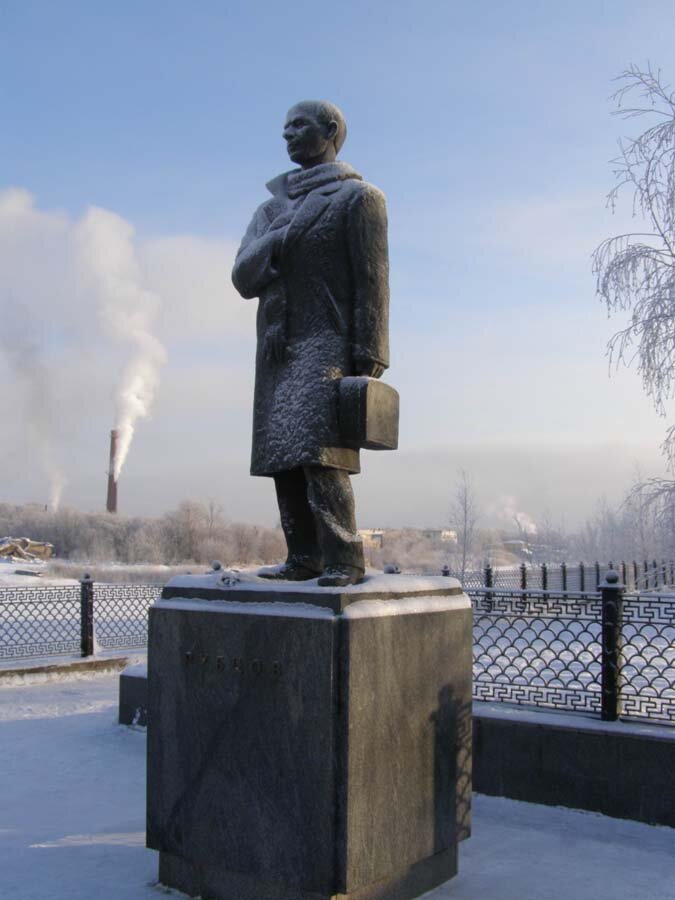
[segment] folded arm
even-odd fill
[[[248,299],[260,296],[265,287],[280,277],[281,271],[281,249],[288,221],[288,216],[280,216],[270,224],[262,212],[258,210],[248,228],[238,251],[232,273],[232,280],[236,289],[244,298]]]

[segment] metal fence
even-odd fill
[[[675,593],[625,593],[619,580],[612,584],[602,583],[600,592],[524,591],[520,589],[486,588],[468,589],[474,612],[474,699],[498,701],[555,709],[597,713],[605,719],[627,718],[675,724]]]
[[[147,612],[150,606],[160,598],[162,585],[121,584],[96,584],[94,586],[94,632],[95,640],[100,647],[108,649],[125,648],[144,648],[147,644]]]
[[[474,698],[478,700],[497,701],[581,711],[600,712],[601,604],[600,594],[563,594],[499,589],[494,593],[482,589],[468,590],[472,599],[474,619]]]
[[[675,593],[656,591],[625,593],[617,572],[610,572],[598,591],[579,591],[492,586],[465,587],[472,599],[474,626],[474,698],[554,709],[589,712],[612,720],[618,716],[675,724]],[[0,588],[0,662],[61,655],[91,655],[97,650],[143,648],[147,643],[147,609],[161,596],[160,584],[99,584],[85,578],[80,585]]]
[[[465,571],[463,575],[447,566],[444,572],[460,579],[466,590],[483,587],[584,592],[597,590],[607,569],[616,568],[626,588],[631,591],[646,591],[675,586],[675,561],[645,561],[639,563],[635,561],[603,564],[596,562],[571,565],[566,563],[533,565],[524,563],[518,566],[506,567],[495,567],[489,564],[481,569]]]
[[[160,596],[162,585],[119,584],[101,584],[85,579],[78,585],[0,588],[0,662],[6,661],[75,654],[91,655],[97,646],[102,649],[128,649],[145,647],[147,640],[147,610]]]
[[[620,672],[620,699],[622,716],[664,720],[675,723],[675,594],[628,594],[623,602],[621,633],[622,637]]]
[[[8,660],[76,653],[80,651],[80,585],[68,585],[50,587],[9,587],[0,589],[0,660]]]

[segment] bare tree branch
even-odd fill
[[[456,531],[460,565],[460,581],[464,581],[467,566],[474,550],[478,517],[478,508],[472,481],[468,473],[462,467],[459,471],[459,476],[455,489],[450,512],[450,526]]]
[[[675,93],[664,83],[660,71],[647,64],[646,70],[632,64],[616,79],[622,84],[612,96],[616,108],[612,113],[628,119],[652,115],[660,119],[635,138],[625,138],[619,141],[620,155],[613,161],[616,183],[606,200],[614,211],[619,195],[627,188],[632,189],[633,215],[641,214],[648,221],[653,231],[625,233],[606,239],[596,249],[593,255],[593,271],[596,277],[596,291],[611,314],[630,311],[629,324],[616,332],[608,342],[609,363],[636,364],[644,386],[658,413],[665,416],[665,402],[675,396]],[[663,448],[670,465],[675,464],[675,430],[671,427],[667,432]]]

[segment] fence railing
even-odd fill
[[[79,585],[68,585],[29,587],[0,587],[0,662],[52,656],[79,654],[83,656],[92,655],[96,649],[128,649],[145,647],[147,640],[147,609],[160,597],[161,585],[151,584],[98,584],[85,576]]]
[[[473,602],[474,698],[554,709],[595,713],[604,719],[635,718],[675,724],[675,593],[655,589],[626,593],[618,570],[610,570],[599,584],[599,590],[568,590],[498,586],[465,587]],[[61,655],[91,655],[99,649],[139,649],[147,645],[147,610],[160,597],[160,584],[98,584],[85,577],[79,585],[0,588],[0,662]]]
[[[675,586],[675,561],[645,561],[641,562],[599,563],[580,563],[572,565],[566,563],[533,565],[524,563],[518,566],[498,567],[488,564],[481,569],[465,571],[463,577],[461,573],[447,566],[443,570],[445,574],[459,578],[465,589],[484,587],[584,592],[597,590],[608,569],[616,569],[628,591],[644,591]]]
[[[474,699],[498,701],[556,709],[597,713],[602,719],[633,718],[675,724],[675,595],[662,592],[626,593],[617,571],[610,571],[597,592],[572,592],[492,588],[467,589],[474,607]]]

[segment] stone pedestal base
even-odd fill
[[[384,600],[372,599],[376,578],[366,599],[348,603],[340,613],[325,606],[325,591],[317,589],[323,608],[312,604],[312,592],[304,590],[302,603],[274,602],[281,594],[272,587],[259,591],[255,602],[238,602],[236,588],[224,600],[170,599],[158,603],[150,612],[148,727],[148,846],[160,850],[160,882],[208,900],[407,900],[422,894],[456,874],[457,842],[470,833],[471,759],[471,608],[454,581],[441,577],[425,597],[417,581],[398,575],[400,587]]]
[[[196,865],[166,853],[160,852],[159,871],[159,883],[181,891],[192,897],[199,897],[203,900],[309,900],[407,900],[418,897],[450,879],[457,873],[457,846],[451,850],[445,851],[411,866],[389,877],[348,893],[309,892],[292,888],[246,875],[235,873],[216,865],[206,866]]]
[[[142,665],[129,666],[120,674],[119,683],[119,701],[118,720],[119,724],[147,726],[147,674],[146,667]]]

